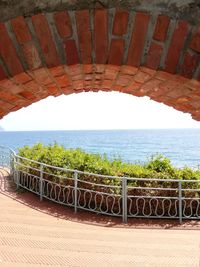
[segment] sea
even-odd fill
[[[27,145],[31,146],[37,143],[50,144],[57,143],[67,148],[80,148],[87,152],[96,153],[103,155],[106,154],[111,159],[118,158],[125,162],[134,163],[144,163],[154,155],[161,154],[169,158],[174,166],[182,168],[182,167],[186,166],[194,168],[199,168],[200,164],[200,129],[136,129],[132,130],[88,130],[54,131],[19,131],[15,132],[3,131],[0,132],[0,145],[9,147],[17,151],[21,147]]]

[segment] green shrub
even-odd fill
[[[169,159],[161,155],[154,155],[148,160],[146,164],[138,164],[124,163],[119,159],[109,160],[106,155],[102,156],[98,154],[94,154],[88,153],[80,149],[65,149],[64,147],[57,144],[45,146],[42,144],[37,144],[32,147],[26,146],[20,149],[19,150],[19,156],[23,157],[37,161],[42,162],[49,165],[56,166],[68,169],[71,169],[98,174],[113,176],[118,176],[123,177],[123,176],[139,178],[147,178],[170,179],[197,180],[200,180],[200,170],[193,170],[190,168],[186,167],[182,169],[175,168],[171,163]],[[113,184],[117,184],[116,180],[112,181],[106,178],[103,182],[106,184],[109,182]],[[51,169],[52,174],[57,174],[62,175],[62,172]],[[167,182],[164,184],[160,184],[160,186],[175,186]],[[137,185],[137,182],[129,181],[129,184],[133,185]],[[23,161],[24,164],[30,164],[30,163]],[[156,182],[155,185],[159,185],[159,182]],[[87,175],[84,179],[89,179]],[[33,167],[36,165],[32,164],[30,165]],[[147,184],[147,182],[144,182],[143,185]],[[189,183],[184,186],[187,187]]]

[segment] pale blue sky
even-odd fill
[[[110,93],[102,92],[95,93],[91,92],[87,93],[74,94],[66,96],[63,95],[56,98],[52,97],[42,100],[18,111],[11,113],[0,120],[0,125],[6,130],[12,131],[19,130],[67,130],[90,129],[130,129],[153,128],[200,128],[200,122],[194,121],[189,114],[185,114],[163,104],[155,102],[146,97],[140,98],[126,94],[115,92]]]

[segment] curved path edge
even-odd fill
[[[71,209],[46,201],[42,202],[33,194],[24,192],[16,192],[14,187],[10,181],[8,173],[1,169],[0,176],[0,267],[15,266],[109,266],[188,266],[198,267],[200,263],[200,225],[196,222],[191,221],[184,223],[181,227],[176,223],[165,222],[165,226],[156,221],[149,223],[145,222],[141,223],[135,220],[125,226],[119,220],[97,215],[94,216],[89,213],[80,212],[77,218]]]

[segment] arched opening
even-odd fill
[[[118,92],[102,92],[92,92],[73,94],[67,96],[49,97],[20,110],[10,114],[0,121],[4,129],[14,131],[14,132],[1,132],[1,144],[17,149],[26,145],[33,145],[36,143],[50,144],[57,143],[62,145],[67,148],[79,148],[91,153],[98,153],[102,155],[106,154],[110,159],[119,158],[123,161],[132,163],[139,162],[146,162],[152,155],[161,154],[169,158],[175,166],[180,167],[188,166],[197,167],[199,163],[200,156],[198,147],[200,147],[199,138],[199,123],[191,118],[189,114],[185,114],[163,104],[151,100],[147,97],[138,98],[130,95]]]

